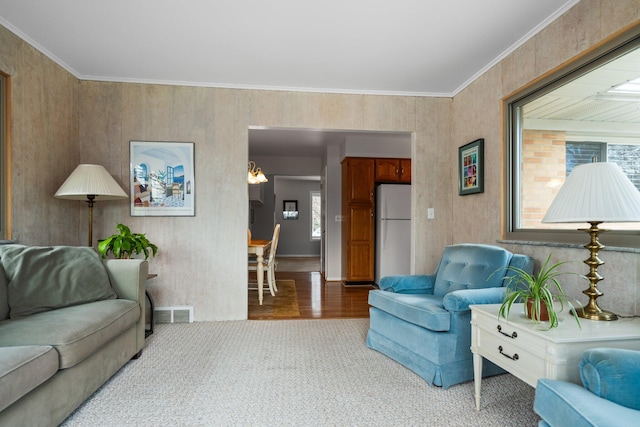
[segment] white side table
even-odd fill
[[[535,388],[538,378],[548,378],[580,383],[579,363],[585,350],[590,348],[605,347],[640,349],[640,318],[624,319],[613,321],[596,321],[581,319],[581,330],[569,312],[560,313],[560,325],[556,328],[547,331],[548,323],[535,324],[524,316],[523,304],[514,304],[508,320],[498,318],[499,304],[490,305],[472,305],[472,339],[471,350],[474,355],[474,373],[476,408],[480,410],[480,401],[483,357],[487,359]]]

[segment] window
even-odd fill
[[[317,240],[321,239],[321,193],[318,191],[312,191],[311,193],[311,240]]]
[[[8,162],[8,125],[9,121],[8,114],[8,106],[9,98],[8,94],[9,88],[9,77],[0,72],[0,239],[11,239],[10,226],[9,206],[8,187],[7,179],[9,166]]]
[[[541,222],[549,206],[571,170],[577,165],[594,161],[607,161],[617,163],[640,191],[640,91],[633,82],[640,78],[640,27],[622,36],[617,46],[612,43],[593,52],[589,57],[582,58],[580,63],[547,77],[526,90],[506,100],[507,167],[508,171],[505,238],[513,240],[583,243],[586,237],[575,229],[588,226],[576,224],[545,224]],[[606,235],[606,245],[640,248],[640,223],[607,223],[604,227],[613,231]]]

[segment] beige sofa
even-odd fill
[[[0,353],[0,425],[50,426],[59,424],[129,360],[140,355],[145,341],[145,285],[149,264],[143,260],[101,260],[93,249],[80,247],[30,247],[19,245],[0,245],[0,320]]]

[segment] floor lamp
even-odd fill
[[[83,200],[88,203],[89,211],[88,236],[88,246],[92,247],[92,236],[93,206],[95,201],[122,199],[129,197],[104,167],[100,165],[86,164],[80,164],[76,168],[56,192],[54,197],[63,199],[76,200]]]
[[[589,273],[585,276],[590,283],[590,287],[582,292],[590,298],[588,304],[578,311],[578,316],[592,320],[617,320],[616,314],[601,310],[598,306],[596,300],[602,293],[597,287],[597,283],[604,278],[597,273],[597,267],[605,263],[598,258],[598,251],[606,247],[597,240],[599,233],[609,231],[597,227],[603,222],[640,222],[640,193],[616,163],[601,162],[579,165],[574,168],[559,191],[542,220],[543,223],[589,223],[592,227],[578,230],[587,232],[590,236],[590,242],[585,246],[590,252],[590,257],[583,262],[589,267]]]

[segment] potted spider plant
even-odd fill
[[[499,310],[499,317],[507,318],[514,303],[519,302],[525,302],[525,314],[536,323],[548,320],[550,329],[558,326],[559,313],[567,306],[580,328],[580,321],[575,308],[564,291],[558,280],[559,275],[578,275],[575,273],[558,271],[558,268],[568,262],[550,263],[551,255],[549,255],[537,274],[531,274],[519,268],[511,266],[505,268],[511,273],[505,276],[506,286],[506,297]]]
[[[102,258],[106,258],[110,251],[116,259],[129,259],[134,254],[144,254],[145,260],[148,259],[149,255],[155,256],[158,250],[157,246],[149,241],[144,233],[132,233],[129,227],[119,223],[116,228],[119,232],[99,242],[98,247],[98,251]]]

